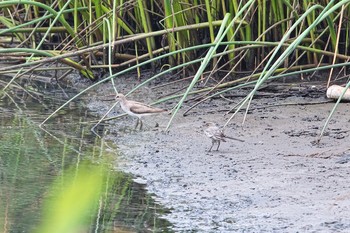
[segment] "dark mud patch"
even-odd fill
[[[174,224],[174,230],[178,232],[196,231],[201,232],[350,232],[350,190],[349,175],[350,171],[349,130],[349,103],[342,103],[331,121],[326,134],[319,144],[314,144],[333,105],[325,99],[322,85],[309,87],[306,83],[301,89],[298,83],[291,96],[285,89],[258,92],[264,97],[254,99],[245,124],[241,126],[243,113],[238,114],[226,129],[226,134],[243,139],[244,143],[231,142],[222,143],[219,151],[207,152],[211,142],[204,136],[202,126],[204,121],[212,121],[223,124],[230,116],[223,114],[240,100],[234,92],[226,94],[228,98],[218,98],[200,105],[185,117],[179,114],[169,132],[163,132],[171,116],[165,114],[144,119],[148,126],[143,131],[134,131],[135,118],[125,117],[110,122],[108,138],[112,139],[119,148],[121,154],[116,167],[137,177],[137,182],[146,183],[149,191],[155,194],[158,202],[173,210],[165,217]],[[130,98],[151,102],[164,93],[154,90],[151,84],[140,92],[133,94]],[[89,108],[101,114],[112,104],[92,95],[89,99]],[[98,94],[104,93],[109,94],[113,93],[111,85],[107,83],[99,87]],[[119,81],[118,85],[127,92],[132,88]],[[121,111],[118,106],[111,115],[118,115]],[[183,111],[193,103],[187,102]],[[311,94],[304,89],[312,88]],[[171,108],[172,104],[160,106]]]

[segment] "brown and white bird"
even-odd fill
[[[140,129],[142,129],[143,124],[141,118],[144,116],[151,115],[159,113],[166,112],[167,110],[154,107],[147,105],[143,103],[130,100],[127,100],[125,96],[122,94],[117,94],[115,98],[119,102],[121,107],[123,111],[127,113],[128,115],[133,116],[138,118],[135,128],[135,130],[140,123]]]
[[[206,136],[210,138],[212,140],[212,144],[209,150],[209,153],[216,142],[218,145],[216,150],[218,151],[220,144],[221,141],[226,142],[225,138],[226,139],[236,140],[237,141],[244,142],[244,140],[239,139],[227,136],[223,133],[223,130],[218,127],[215,123],[211,122],[208,122],[204,125],[208,128],[205,128],[204,132]]]

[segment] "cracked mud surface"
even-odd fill
[[[195,231],[200,232],[350,232],[350,184],[349,180],[350,166],[349,121],[350,103],[341,103],[331,121],[325,134],[319,144],[313,143],[317,138],[334,103],[310,104],[306,103],[326,101],[323,94],[286,96],[278,95],[271,96],[254,99],[245,124],[241,126],[244,112],[240,112],[230,123],[225,131],[227,135],[244,139],[244,143],[229,141],[221,143],[220,151],[207,152],[212,142],[204,135],[202,126],[204,121],[212,121],[223,125],[231,115],[223,115],[241,99],[229,97],[231,92],[226,95],[227,99],[219,98],[203,103],[183,117],[181,113],[177,115],[169,132],[163,132],[171,116],[166,114],[149,117],[143,121],[149,126],[141,131],[133,131],[135,120],[129,116],[110,121],[108,138],[114,141],[119,148],[120,154],[116,168],[133,174],[139,182],[146,182],[149,192],[156,194],[156,200],[166,207],[171,208],[171,213],[165,216],[174,225],[173,230],[177,232]],[[149,103],[165,94],[151,89],[154,83],[129,97],[140,102],[146,95]],[[90,96],[89,108],[102,115],[112,102],[101,101],[96,97]],[[108,83],[100,86],[98,92],[112,94],[112,87]],[[117,83],[125,93],[132,89],[127,84]],[[118,115],[122,111],[118,105],[110,115]],[[170,109],[176,100],[159,106]],[[187,102],[181,112],[185,111],[194,102]],[[154,127],[158,123],[160,127]]]

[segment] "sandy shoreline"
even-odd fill
[[[244,114],[240,112],[228,126],[225,134],[244,139],[245,143],[233,142],[222,143],[219,151],[207,152],[212,142],[203,134],[203,121],[212,121],[223,124],[230,115],[224,116],[225,111],[235,104],[224,99],[216,99],[199,106],[186,117],[179,114],[169,132],[163,132],[171,116],[164,114],[144,119],[149,126],[144,131],[132,131],[136,119],[125,117],[110,122],[108,138],[114,141],[119,148],[121,155],[115,167],[121,170],[132,174],[147,185],[149,192],[154,193],[158,202],[171,209],[171,213],[165,217],[174,224],[174,230],[178,232],[192,231],[205,232],[350,232],[350,185],[348,181],[350,163],[347,162],[349,151],[349,103],[342,103],[332,120],[319,146],[312,143],[317,137],[334,103],[295,105],[289,103],[304,103],[324,101],[324,96],[316,92],[314,96],[278,96],[253,100],[253,105],[243,128],[241,124]],[[88,108],[101,114],[113,103],[104,101],[90,95]],[[153,84],[130,97],[136,100],[140,100],[147,96],[146,102],[151,102],[162,94],[151,89]],[[109,83],[99,86],[97,92],[111,93],[112,89]],[[115,115],[122,112],[118,106],[111,114]],[[272,103],[278,103],[280,106],[263,108]],[[168,103],[160,107],[171,108],[173,103]],[[131,90],[129,86],[123,84],[125,92]],[[191,105],[187,103],[183,109]],[[158,123],[160,127],[154,127]]]

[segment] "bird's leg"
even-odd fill
[[[142,118],[139,118],[140,124],[140,130],[142,130],[143,124],[142,120],[140,119]]]
[[[137,121],[135,126],[135,130],[136,130],[139,124],[139,118],[137,118]]]
[[[214,145],[215,141],[213,140],[212,139],[212,144],[209,150],[208,151],[209,153]]]
[[[218,140],[218,145],[216,151],[218,151],[220,144],[220,140]]]

